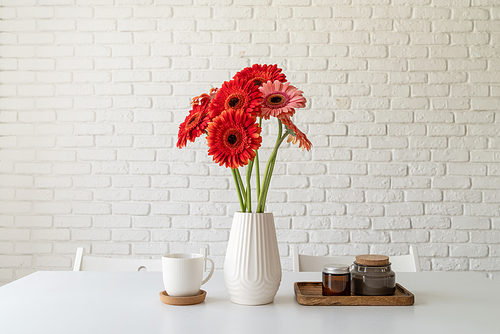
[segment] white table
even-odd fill
[[[161,272],[37,272],[0,288],[0,334],[74,334],[183,333],[187,334],[210,333],[266,334],[291,333],[417,333],[421,334],[448,333],[476,333],[481,334],[500,333],[500,284],[473,273],[439,272],[397,273],[397,281],[415,294],[415,306],[373,306],[369,307],[305,306],[296,303],[292,284],[297,281],[320,281],[320,273],[284,273],[281,286],[274,303],[263,306],[242,306],[231,303],[225,290],[221,272],[216,272],[211,280],[203,287],[207,292],[207,298],[204,303],[192,306],[171,306],[160,303],[158,293],[163,290]]]

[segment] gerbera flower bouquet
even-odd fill
[[[296,109],[305,107],[306,101],[302,92],[288,82],[281,69],[274,65],[262,65],[256,64],[240,71],[228,82],[224,82],[220,88],[214,88],[208,93],[203,94],[192,99],[192,107],[184,122],[179,125],[177,148],[186,147],[188,141],[194,142],[196,138],[206,134],[208,148],[208,153],[216,163],[231,169],[237,192],[242,212],[252,212],[251,179],[254,169],[256,177],[257,205],[255,213],[263,213],[274,167],[276,161],[278,150],[285,139],[309,151],[312,145],[304,133],[295,126],[291,118],[295,114]],[[274,148],[266,164],[263,177],[261,178],[258,152],[262,142],[261,132],[262,120],[277,120],[278,134]],[[239,170],[241,166],[246,166],[246,179],[244,183]]]

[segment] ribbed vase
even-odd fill
[[[248,305],[259,305],[271,303],[278,290],[281,280],[282,273],[273,214],[269,213],[246,213],[236,212],[234,215],[224,265],[224,279],[226,288],[233,303]]]

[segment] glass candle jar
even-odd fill
[[[394,294],[396,285],[395,274],[391,268],[391,264],[389,261],[389,257],[381,255],[362,255],[356,256],[356,260],[351,267],[351,292],[357,295],[378,296]]]
[[[323,269],[322,294],[325,296],[350,296],[350,279],[349,266],[341,264],[326,264]]]

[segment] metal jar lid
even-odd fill
[[[324,266],[323,273],[330,274],[347,274],[351,271],[349,271],[349,266],[344,264],[327,264],[325,265]]]

